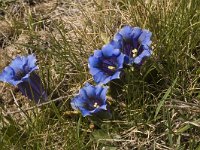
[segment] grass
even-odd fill
[[[1,149],[103,149],[109,150],[128,149],[157,149],[182,150],[187,149],[200,150],[200,67],[200,17],[199,0],[173,0],[161,1],[151,0],[147,2],[140,0],[132,0],[102,1],[98,0],[77,2],[68,0],[33,1],[13,0],[0,1],[0,24],[2,24],[0,42],[1,46],[0,55],[1,61],[0,66],[2,70],[16,54],[36,53],[40,70],[38,71],[47,90],[50,99],[49,103],[37,106],[23,97],[17,89],[7,84],[0,83],[0,143]],[[113,85],[117,90],[121,89],[120,93],[111,99],[111,107],[113,118],[95,126],[88,117],[84,118],[77,114],[71,113],[70,101],[85,82],[94,83],[88,71],[87,62],[88,57],[95,49],[99,49],[112,38],[121,27],[126,24],[149,29],[153,34],[152,40],[153,56],[139,69],[125,71],[125,78],[120,85]],[[113,88],[110,93],[112,96]]]

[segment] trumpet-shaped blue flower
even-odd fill
[[[18,56],[12,61],[10,65],[6,67],[0,75],[0,81],[6,82],[18,87],[22,94],[28,97],[28,98],[37,102],[39,102],[39,98],[40,99],[46,100],[47,98],[46,92],[45,92],[41,82],[40,78],[34,71],[38,69],[38,66],[34,63],[36,63],[36,59],[34,55],[32,54],[33,55],[23,56]]]
[[[81,89],[80,90],[78,95],[73,99],[72,98],[71,105],[73,109],[81,111],[81,112],[84,117],[87,116],[91,116],[101,112],[101,111],[106,110],[107,110],[106,98],[106,94],[108,89],[108,87],[103,87],[99,85],[95,86],[92,85],[88,83],[86,83],[84,87]]]
[[[138,27],[125,26],[116,34],[115,34],[114,38],[111,42],[111,43],[114,47],[119,49],[126,55],[125,58],[125,63],[128,64],[132,64],[134,63],[138,65],[141,65],[145,58],[151,56],[152,52],[151,47],[150,49],[151,41],[150,39],[152,34],[150,31],[144,29],[144,30]]]
[[[102,50],[95,50],[93,56],[92,54],[89,58],[89,62],[88,66],[93,77],[95,82],[97,83],[101,83],[105,84],[114,79],[116,79],[120,77],[121,69],[122,71],[124,61],[124,57],[125,55],[121,53],[119,49],[114,49],[114,48],[111,44],[107,44],[102,47]]]

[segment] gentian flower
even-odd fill
[[[73,109],[81,111],[81,112],[84,117],[87,116],[92,116],[97,114],[104,110],[107,110],[106,98],[106,94],[108,89],[108,87],[104,87],[100,85],[98,85],[94,86],[88,83],[87,82],[83,88],[79,90],[79,94],[71,101],[71,105]]]
[[[93,77],[95,82],[97,83],[101,83],[105,84],[114,79],[120,78],[120,74],[123,67],[124,59],[124,57],[125,55],[121,53],[119,49],[114,49],[114,48],[111,44],[107,44],[102,47],[102,50],[95,50],[93,56],[92,54],[89,58],[89,62],[88,66]]]
[[[145,58],[151,56],[152,52],[151,47],[150,49],[151,41],[150,39],[152,34],[150,31],[144,29],[144,30],[138,27],[124,26],[116,35],[115,33],[114,39],[110,42],[114,47],[115,48],[120,49],[125,55],[125,63],[128,64],[132,64],[134,63],[138,65],[141,65]]]
[[[35,101],[37,104],[41,98],[41,100],[46,100],[47,98],[46,92],[45,92],[41,82],[40,78],[34,71],[38,69],[38,66],[36,66],[36,59],[34,55],[32,54],[33,55],[23,56],[18,56],[12,61],[10,65],[6,67],[0,75],[0,81],[6,82],[18,87],[22,94],[26,96],[30,99]]]

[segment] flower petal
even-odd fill
[[[98,67],[99,65],[100,60],[93,55],[90,56],[88,62],[89,60],[89,65],[88,63],[89,68],[92,67]]]
[[[146,45],[150,46],[152,41],[150,39],[152,35],[152,33],[151,32],[147,30],[143,30],[141,35],[140,36],[138,40],[140,43],[140,44],[145,45]]]
[[[83,88],[79,90],[79,96],[85,98],[83,99],[88,99],[87,93],[86,92],[84,88]]]
[[[131,39],[131,37],[133,34],[133,28],[130,26],[124,26],[119,32],[119,34],[121,34],[124,40]]]
[[[114,56],[119,56],[121,53],[119,49],[114,49],[113,48],[112,53]]]
[[[14,76],[14,70],[9,66],[7,67],[6,67],[0,75],[0,81],[7,82],[13,78]]]
[[[147,50],[144,50],[139,56],[134,59],[134,63],[139,65],[140,64],[141,64],[143,59],[147,57],[151,56],[151,51]]]
[[[95,87],[91,85],[92,86],[86,86],[82,89],[84,89],[86,93],[89,98],[92,97],[94,97],[96,93],[95,92]]]
[[[26,96],[30,99],[36,102],[37,103],[43,102],[47,100],[47,96],[42,85],[42,83],[39,76],[36,73],[32,73],[28,79],[27,81],[19,83],[18,86],[18,87],[22,93],[22,94]]]
[[[114,40],[110,41],[110,43],[113,47],[115,49],[122,49],[122,41],[119,41]]]
[[[107,110],[107,104],[106,104],[104,105],[103,105],[100,107],[99,108],[103,110]]]
[[[77,110],[82,107],[84,107],[84,102],[85,102],[83,98],[82,100],[82,96],[81,98],[78,94],[75,98],[74,96],[74,99],[72,99],[71,103],[70,103],[73,109]]]
[[[132,38],[134,39],[138,39],[142,32],[142,29],[138,27],[134,27],[132,33],[133,34]]]
[[[111,77],[113,76],[108,76],[100,83],[105,84],[106,84],[113,79]]]
[[[91,112],[89,110],[85,109],[80,109],[81,113],[82,113],[83,117],[90,116],[91,116]]]
[[[102,51],[100,50],[95,50],[94,52],[94,56],[97,57],[102,57]]]
[[[112,50],[113,52],[113,47],[110,43],[108,44],[103,46],[102,49],[103,55],[106,57],[111,57],[113,54]]]
[[[117,58],[118,64],[118,68],[123,68],[124,59],[125,55],[121,53]]]
[[[23,67],[26,63],[26,59],[23,57],[18,56],[11,62],[10,67],[13,68],[14,72],[16,72],[20,70],[23,70]]]
[[[117,71],[111,78],[111,80],[115,79],[119,79],[120,77],[120,75],[121,71]]]
[[[123,41],[123,37],[120,33],[116,33],[114,36],[113,40],[117,42]]]
[[[100,97],[103,101],[105,104],[106,100],[106,95],[108,90],[108,86],[107,86],[102,89],[104,90],[101,90]]]
[[[103,89],[104,89],[101,85],[97,85],[96,88],[96,96],[99,96],[100,98],[100,95]]]
[[[34,54],[29,55],[27,56],[28,64],[26,64],[30,67],[28,68],[35,68],[36,66],[36,58]]]
[[[107,78],[107,74],[106,76],[102,71],[100,72],[96,73],[98,74],[93,75],[94,81],[97,83],[99,83]]]
[[[107,104],[103,105],[101,105],[101,106],[91,111],[89,111],[90,114],[97,113],[101,111],[102,110],[107,110],[106,106],[107,108]]]
[[[99,68],[91,67],[89,69],[90,74],[94,75],[100,72],[101,70]]]

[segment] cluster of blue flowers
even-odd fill
[[[108,112],[106,95],[108,91],[108,86],[104,86],[112,80],[120,78],[120,75],[123,70],[124,65],[128,65],[132,66],[134,64],[138,66],[142,65],[142,64],[147,57],[151,56],[152,52],[150,47],[151,43],[150,37],[151,38],[152,33],[147,30],[142,29],[138,27],[124,26],[119,32],[115,34],[113,39],[107,44],[103,46],[101,50],[95,50],[93,54],[88,59],[89,63],[88,65],[90,73],[97,85],[96,86],[86,83],[84,87],[80,89],[79,94],[72,99],[71,104],[72,108],[81,112],[83,116],[93,116],[106,111]],[[26,56],[18,56],[12,61],[10,65],[6,67],[0,75],[0,81],[7,82],[13,85],[18,87],[22,94],[26,96],[37,103],[39,103],[47,101],[47,96],[46,92],[43,87],[40,77],[34,72],[39,68],[36,64],[36,58],[33,54]]]
[[[83,116],[91,116],[96,115],[101,112],[107,110],[106,94],[109,87],[104,85],[110,82],[110,81],[115,79],[119,79],[122,72],[125,64],[130,66],[134,65],[141,66],[147,57],[151,56],[152,52],[150,47],[151,43],[151,39],[152,33],[149,31],[138,27],[124,26],[119,32],[115,34],[113,39],[107,44],[103,46],[101,50],[95,50],[93,55],[88,58],[89,63],[88,65],[90,73],[93,77],[94,81],[98,84],[94,86],[88,83],[81,89],[80,88],[79,94],[72,99],[71,104],[72,108],[81,111]]]

